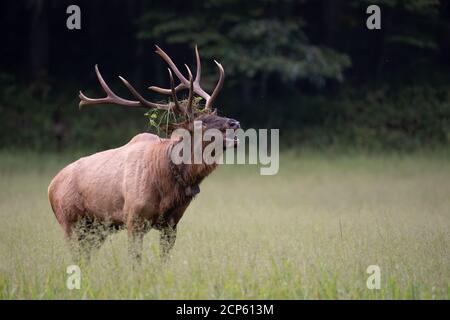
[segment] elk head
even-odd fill
[[[151,109],[162,109],[174,114],[180,119],[169,126],[167,130],[169,134],[176,129],[181,128],[186,129],[192,132],[194,121],[201,121],[203,130],[212,129],[216,129],[222,132],[224,145],[226,147],[232,147],[237,145],[237,140],[230,142],[225,135],[225,131],[229,129],[235,130],[240,128],[239,122],[233,119],[222,117],[217,115],[217,109],[214,108],[214,103],[223,85],[224,79],[224,70],[221,64],[214,60],[219,70],[219,79],[213,92],[209,94],[202,89],[200,84],[201,76],[201,65],[200,58],[197,46],[195,46],[196,64],[196,75],[194,80],[191,70],[185,63],[188,75],[187,78],[183,75],[171,59],[160,47],[156,46],[156,52],[169,66],[168,70],[170,82],[170,89],[152,86],[147,89],[163,94],[172,96],[172,101],[166,104],[151,102],[142,97],[132,85],[127,80],[120,76],[120,79],[137,100],[130,100],[117,96],[108,86],[101,75],[97,65],[95,67],[96,74],[101,85],[107,97],[95,99],[87,97],[80,91],[80,108],[85,105],[102,104],[114,104],[129,107],[139,107]],[[194,93],[205,100],[205,104],[203,108],[194,105]],[[188,90],[188,98],[182,101],[178,100],[177,93],[183,90]],[[179,79],[180,83],[175,87],[173,73]]]

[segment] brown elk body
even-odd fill
[[[200,182],[216,168],[216,164],[174,164],[170,157],[171,150],[181,139],[176,136],[166,139],[147,133],[137,135],[122,147],[101,152],[80,159],[61,170],[51,182],[48,189],[49,199],[57,220],[63,229],[66,238],[88,257],[92,249],[101,245],[110,231],[126,228],[128,232],[130,254],[135,258],[140,259],[143,235],[152,228],[160,230],[161,253],[164,259],[175,242],[177,225],[199,188]],[[174,102],[165,105],[152,103],[142,98],[126,80],[121,79],[139,101],[126,100],[115,95],[104,81],[96,67],[97,76],[108,97],[100,99],[90,99],[80,92],[80,105],[104,103],[117,104],[127,106],[168,109],[185,115],[187,120],[177,126],[191,131],[193,119],[202,121],[204,129],[212,128],[222,130],[239,128],[239,123],[235,120],[217,116],[215,112],[196,114],[192,109],[192,97],[195,92],[206,100],[205,110],[209,110],[223,83],[223,68],[216,62],[220,71],[220,78],[215,90],[211,96],[200,88],[200,59],[196,48],[197,66],[197,75],[194,81],[188,68],[189,80],[183,77],[172,61],[159,47],[157,53],[161,55],[182,82],[175,89],[170,68],[171,89],[151,87],[155,91],[172,95]],[[189,88],[189,98],[186,104],[178,102],[175,91]]]

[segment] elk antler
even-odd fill
[[[212,105],[223,85],[224,77],[224,69],[218,62],[214,60],[219,69],[219,80],[211,96],[203,90],[200,86],[201,68],[200,59],[197,47],[195,47],[197,66],[197,71],[195,81],[187,64],[186,66],[189,76],[189,80],[184,77],[167,54],[160,48],[156,45],[156,51],[168,64],[170,68],[168,68],[171,88],[167,89],[152,86],[148,89],[164,94],[172,95],[173,103],[163,104],[150,102],[143,98],[131,84],[127,80],[120,76],[120,79],[137,100],[129,100],[118,96],[111,90],[104,80],[99,70],[97,65],[95,65],[95,71],[100,84],[106,94],[105,98],[88,98],[81,90],[79,94],[80,100],[79,106],[98,104],[114,104],[131,107],[142,107],[152,109],[157,109],[172,110],[176,113],[181,114],[183,113],[187,115],[188,119],[192,119],[193,115],[192,105],[194,92],[206,100],[205,110],[211,110]],[[177,91],[189,88],[189,96],[187,105],[183,111],[176,96]],[[174,88],[174,82],[172,70],[181,82],[181,83]]]
[[[102,104],[116,104],[124,106],[133,107],[142,107],[151,109],[155,108],[167,110],[171,108],[171,104],[163,104],[155,103],[148,101],[141,96],[129,82],[122,77],[118,76],[131,92],[139,101],[136,101],[125,99],[118,96],[111,90],[104,80],[98,68],[98,65],[95,65],[95,71],[98,79],[103,89],[107,95],[107,97],[95,99],[85,96],[81,90],[79,94],[80,100],[79,104],[80,108],[85,105]]]
[[[212,109],[212,106],[220,91],[223,85],[224,79],[224,70],[221,64],[214,60],[219,70],[219,79],[215,88],[212,94],[210,95],[203,90],[200,85],[201,73],[201,64],[198,49],[196,44],[195,48],[196,60],[197,67],[195,80],[193,81],[191,86],[191,81],[185,78],[173,62],[171,58],[158,46],[156,44],[156,53],[162,57],[162,58],[169,66],[178,78],[180,80],[180,84],[175,87],[174,91],[177,92],[184,89],[188,89],[192,88],[193,92],[204,98],[206,101],[205,109],[210,110]],[[150,86],[149,89],[160,93],[170,95],[168,94],[173,94],[173,91],[174,90],[162,88],[154,86]],[[188,105],[188,109],[189,108],[193,107]],[[190,74],[189,67],[188,69]]]

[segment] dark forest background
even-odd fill
[[[114,90],[124,96],[131,97],[116,76],[123,75],[149,99],[160,100],[164,98],[145,90],[150,85],[168,86],[166,66],[154,52],[154,44],[158,44],[180,65],[187,63],[194,69],[194,45],[198,44],[203,64],[203,86],[210,90],[218,79],[213,59],[222,63],[226,73],[225,85],[217,104],[220,113],[240,120],[244,128],[280,128],[282,146],[323,149],[348,147],[372,150],[409,150],[446,147],[450,141],[450,7],[449,1],[427,0],[346,1],[342,0],[270,0],[248,1],[226,0],[188,1],[116,1],[87,1],[26,0],[20,1],[2,1],[0,5],[1,44],[0,49],[0,149],[66,150],[71,149],[99,149],[123,144],[136,133],[148,130],[145,110],[132,110],[116,106],[99,106],[78,110],[78,91],[82,90],[90,96],[99,97],[104,96],[93,71],[97,62],[104,77]],[[66,7],[75,3],[81,7],[81,30],[67,30],[66,25]],[[381,6],[381,30],[367,30],[366,25],[366,9],[371,3]]]

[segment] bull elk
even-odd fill
[[[100,152],[81,158],[62,169],[51,182],[48,189],[48,194],[52,209],[67,239],[88,258],[93,248],[99,248],[113,230],[128,229],[129,251],[134,259],[140,260],[142,249],[143,236],[152,228],[160,230],[160,246],[161,258],[166,259],[175,242],[178,223],[196,194],[200,191],[198,184],[216,168],[217,164],[175,164],[171,161],[170,151],[181,140],[172,134],[167,139],[148,133],[141,133],[132,138],[129,142],[121,147]],[[156,46],[156,53],[169,65],[170,89],[151,86],[149,89],[170,96],[172,101],[166,104],[151,102],[142,97],[128,81],[119,77],[131,93],[137,100],[129,100],[118,96],[108,87],[96,64],[95,71],[99,82],[107,97],[95,99],[87,97],[80,91],[80,106],[100,104],[113,104],[129,107],[167,110],[183,118],[173,128],[184,128],[192,133],[194,120],[202,122],[202,130],[213,128],[221,130],[225,142],[225,130],[240,128],[239,121],[219,116],[213,106],[224,82],[224,68],[215,60],[219,73],[219,79],[213,93],[209,94],[200,87],[201,65],[198,50],[195,46],[196,66],[195,80],[187,64],[188,79],[183,75],[170,58],[162,49]],[[204,109],[193,108],[194,93],[205,100]],[[178,100],[177,93],[182,90],[188,90],[188,99]],[[175,88],[173,74],[179,79],[180,83]],[[234,144],[226,143],[224,148],[236,146],[236,140]]]

